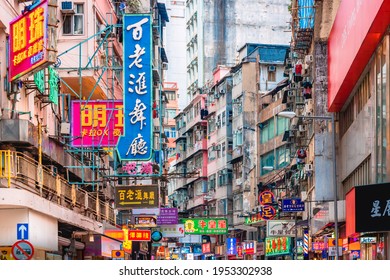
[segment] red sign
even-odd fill
[[[312,242],[312,247],[314,251],[321,251],[325,249],[325,243],[323,242]]]
[[[32,244],[29,242],[25,240],[21,240],[17,242],[12,246],[11,251],[14,258],[14,259],[19,260],[30,260],[33,256],[34,252],[34,248]]]
[[[243,248],[241,246],[237,246],[237,256],[238,258],[242,258],[243,256]]]
[[[346,101],[350,95],[352,90],[385,32],[387,27],[390,23],[389,10],[390,4],[390,0],[372,0],[368,1],[360,0],[349,0],[347,1],[341,1],[328,41],[328,51],[329,55],[328,60],[328,105],[329,111],[340,111]]]
[[[151,231],[149,230],[128,230],[128,240],[131,241],[151,241]]]
[[[31,10],[14,19],[10,24],[10,35],[9,68],[9,80],[12,81],[34,70],[38,70],[42,69],[44,64],[48,61],[47,26],[47,21],[48,5],[47,0],[43,0],[41,3]]]
[[[104,235],[105,235],[109,237],[113,238],[120,241],[124,241],[124,232],[125,231],[117,229],[119,230],[106,230],[104,231]]]
[[[211,245],[208,241],[208,243],[203,243],[202,246],[202,252],[203,254],[210,253],[211,253]]]
[[[259,203],[260,205],[271,204],[275,202],[275,198],[273,193],[270,191],[263,191],[263,192],[259,194]]]

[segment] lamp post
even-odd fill
[[[337,192],[337,188],[336,165],[336,149],[335,144],[336,138],[335,125],[334,114],[331,114],[331,116],[297,116],[295,112],[291,111],[283,111],[277,114],[281,117],[292,118],[297,117],[302,119],[325,120],[330,120],[332,128],[332,145],[333,167],[333,186],[334,194],[333,198],[334,206],[334,214],[335,236],[335,243],[336,249],[335,256],[335,260],[339,260],[338,241],[339,237],[338,222],[338,212],[337,199],[338,201]]]

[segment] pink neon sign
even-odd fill
[[[123,134],[123,104],[122,100],[108,100],[104,101],[72,101],[71,145],[75,147],[112,147],[116,146],[119,136]]]

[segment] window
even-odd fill
[[[166,136],[166,137],[171,138],[176,138],[176,128],[172,127],[170,128],[168,128],[164,130],[164,132]]]
[[[226,122],[226,113],[227,112],[223,111],[221,116],[222,126],[222,127],[225,126]]]
[[[211,161],[215,160],[216,156],[215,149],[214,151],[213,147],[212,147],[208,149],[208,160]]]
[[[216,175],[214,174],[212,175],[208,178],[208,189],[211,190],[215,190],[216,184]]]
[[[168,100],[176,100],[176,92],[174,91],[165,91],[165,94]]]
[[[284,117],[278,117],[277,120],[277,132],[276,130],[277,135],[285,134],[283,133],[288,130],[289,130],[289,119]]]
[[[271,82],[275,82],[276,80],[276,71],[270,71],[271,68],[271,70],[274,68],[269,67],[268,70],[268,76],[267,80]]]
[[[221,145],[222,157],[225,157],[226,153],[226,145],[224,141]]]
[[[63,17],[63,34],[66,35],[83,35],[84,33],[84,4],[80,4],[74,3],[75,9],[75,14],[71,15],[65,14]]]
[[[234,149],[237,145],[238,146],[242,145],[243,140],[243,136],[242,129],[238,129],[238,130],[234,132],[233,137],[233,147]]]
[[[260,124],[260,142],[261,144],[265,143],[274,138],[274,119],[272,118]]]
[[[274,151],[272,151],[268,153],[261,156],[260,163],[261,170],[261,175],[264,175],[272,171],[273,170],[266,170],[262,167],[268,166],[266,167],[274,167],[274,163],[275,159],[274,155]]]
[[[176,110],[174,109],[166,109],[166,117],[169,119],[174,119],[176,116]]]

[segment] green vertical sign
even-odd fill
[[[45,70],[43,69],[34,74],[34,83],[36,84],[37,88],[41,94],[43,94],[45,90],[45,86],[44,73]]]
[[[55,70],[51,67],[49,67],[49,100],[56,105],[58,105],[58,81],[59,79],[57,71]]]

